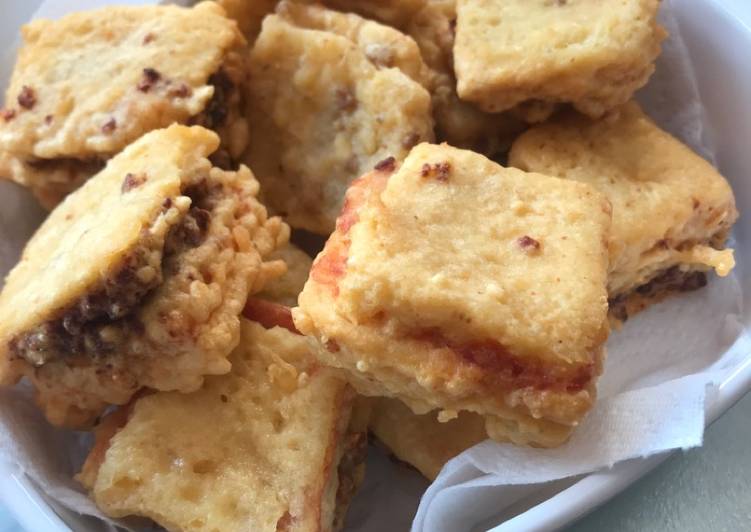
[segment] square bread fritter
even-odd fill
[[[413,53],[411,64],[419,60],[419,52],[413,42],[393,29],[350,15],[328,12],[317,6],[292,6],[281,4],[278,14],[266,16],[262,30],[251,52],[250,121],[261,134],[253,136],[246,160],[261,182],[264,199],[272,210],[284,216],[291,226],[327,235],[332,231],[347,185],[380,160],[389,156],[403,158],[412,146],[433,136],[429,93],[409,75],[391,64],[405,64],[403,52]],[[310,10],[310,15],[302,16],[300,10]],[[347,25],[355,25],[350,36]]]
[[[363,476],[366,435],[350,432],[348,426],[354,393],[346,383],[315,362],[306,339],[281,328],[267,330],[255,322],[243,321],[241,343],[231,356],[232,370],[228,375],[209,377],[202,388],[192,393],[160,392],[137,399],[130,410],[123,408],[97,430],[97,440],[78,479],[87,487],[100,510],[113,517],[136,515],[149,517],[170,531],[178,531],[329,532],[340,528],[349,500]]]
[[[654,70],[654,62],[666,33],[656,22],[659,0],[457,0],[456,40],[454,50],[458,94],[463,99],[474,102],[487,112],[503,111],[528,100],[571,103],[581,112],[599,117],[608,110],[629,100],[635,91],[644,85]]]
[[[327,364],[341,368],[361,394],[399,397],[419,413],[438,408],[449,411],[470,410],[487,417],[489,434],[495,439],[550,446],[562,443],[592,405],[605,340],[608,335],[606,279],[610,205],[592,186],[505,168],[474,152],[424,143],[414,148],[401,166],[389,158],[350,187],[337,228],[316,260],[293,315],[298,330],[321,340],[320,358]]]
[[[671,291],[697,288],[705,284],[704,272],[713,267],[720,276],[727,275],[734,266],[733,251],[725,248],[725,240],[738,215],[732,190],[726,180],[706,161],[649,119],[634,101],[620,108],[616,115],[598,122],[571,112],[530,130],[517,139],[510,153],[509,164],[526,171],[543,173],[590,184],[607,196],[613,207],[613,220],[610,242],[610,266],[608,289],[613,317],[624,319]]]
[[[368,429],[399,459],[411,465],[431,481],[435,480],[446,462],[478,443],[487,439],[484,419],[479,415],[469,412],[459,412],[457,417],[446,421],[439,421],[436,412],[418,415],[402,402],[394,399],[379,398],[372,400],[369,413]]]
[[[103,167],[103,163],[146,132],[176,123],[202,125],[221,134],[223,159],[236,158],[244,151],[248,136],[243,103],[247,73],[245,42],[234,21],[227,19],[219,5],[205,1],[191,9],[174,6],[111,7],[74,13],[57,20],[35,20],[22,28],[23,41],[6,95],[5,107],[0,118],[0,174],[30,188],[44,206],[51,208]]]
[[[106,167],[57,207],[26,245],[20,261],[7,276],[0,298],[0,380],[7,382],[26,374],[37,387],[38,399],[52,423],[80,427],[110,404],[124,404],[143,386],[166,390],[195,391],[205,375],[226,373],[231,368],[226,358],[239,340],[239,317],[249,292],[257,292],[285,269],[281,261],[264,263],[264,258],[288,240],[289,230],[278,218],[267,218],[266,210],[256,199],[259,186],[246,166],[233,173],[212,166],[207,157],[219,147],[218,135],[202,127],[173,126],[147,134],[109,161]]]

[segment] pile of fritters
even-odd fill
[[[655,22],[660,0],[219,0],[194,6],[111,7],[28,24],[0,117],[0,175],[28,188],[51,213],[28,244],[0,294],[0,381],[9,386],[25,378],[35,386],[38,403],[52,424],[94,431],[96,441],[78,478],[107,516],[146,516],[169,530],[335,531],[343,527],[347,505],[362,480],[368,430],[399,458],[434,479],[446,461],[483,439],[542,447],[561,446],[593,406],[609,331],[671,293],[704,287],[710,269],[725,277],[735,264],[725,242],[737,215],[732,189],[711,165],[651,121],[632,98],[648,82],[666,32]]]

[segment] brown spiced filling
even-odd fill
[[[146,237],[139,248],[124,258],[121,263],[98,288],[57,313],[56,317],[12,339],[9,345],[11,353],[36,366],[55,360],[77,357],[101,358],[117,351],[125,339],[124,330],[137,331],[143,327],[133,314],[153,290],[162,283],[162,266],[166,259],[201,244],[206,233],[210,219],[210,212],[205,208],[209,199],[206,190],[201,187],[194,187],[183,192],[192,200],[191,207],[180,222],[172,227],[161,245]],[[163,207],[165,210],[171,207],[171,200],[167,199]]]
[[[31,158],[23,161],[27,169],[27,184],[35,195],[42,206],[50,210],[65,198],[67,194],[83,185],[90,177],[96,174],[104,168],[105,160],[98,158],[83,160],[72,158],[40,159]]]
[[[71,181],[75,177],[85,174],[92,175],[104,168],[105,163],[102,159],[95,158],[84,160],[72,158],[56,158],[54,159],[29,159],[25,162],[33,169],[41,172],[60,171],[71,176]]]
[[[629,300],[635,298],[645,301],[658,298],[671,292],[684,292],[696,290],[707,285],[707,277],[705,272],[699,271],[682,271],[679,266],[674,266],[663,271],[648,282],[635,288],[632,292],[620,295],[609,300],[609,314],[620,321],[626,321],[629,316]]]
[[[223,68],[208,78],[208,83],[214,87],[214,94],[203,111],[189,120],[189,125],[198,125],[217,132],[223,138],[222,130],[230,125],[234,114],[238,112],[240,99],[240,95],[235,84]],[[236,168],[237,164],[232,157],[226,146],[221,146],[210,158],[213,165],[225,170],[230,170]]]
[[[214,87],[214,94],[204,110],[192,119],[193,124],[202,126],[213,130],[225,125],[229,114],[228,103],[235,89],[234,84],[226,73],[221,69],[210,77],[207,83]]]

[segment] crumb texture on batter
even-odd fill
[[[264,199],[273,211],[284,216],[291,226],[326,235],[332,231],[346,188],[350,182],[389,156],[403,158],[412,146],[433,136],[429,94],[421,85],[397,67],[402,48],[390,46],[398,32],[352,15],[328,13],[319,7],[282,5],[278,14],[268,16],[251,53],[250,122],[264,134],[253,137],[246,160],[261,182]],[[406,36],[396,41],[419,59],[416,48]],[[387,40],[370,39],[380,34],[387,35]],[[396,66],[390,66],[390,56]]]
[[[257,296],[290,307],[297,306],[297,298],[307,280],[312,264],[312,259],[309,255],[293,244],[289,244],[270,255],[269,260],[283,260],[288,270],[280,277],[270,282]]]
[[[347,432],[353,394],[348,386],[314,361],[305,338],[279,328],[268,330],[253,322],[243,321],[241,342],[230,357],[232,371],[226,375],[207,378],[201,390],[188,394],[161,392],[138,399],[118,430],[101,427],[97,443],[78,478],[89,489],[98,507],[113,518],[134,515],[149,517],[169,530],[332,531],[337,512],[347,510],[343,492],[337,497],[341,485],[350,492],[357,487],[339,481],[340,473],[350,473],[362,466],[352,446],[353,436]]]
[[[721,276],[727,275],[734,266],[733,251],[725,247],[725,240],[738,216],[733,193],[727,181],[706,161],[649,119],[634,101],[618,109],[616,116],[596,122],[571,112],[528,131],[515,141],[509,157],[509,164],[527,171],[538,172],[590,184],[607,196],[613,207],[613,221],[609,243],[610,259],[608,293],[615,308],[637,290],[639,300],[658,298],[663,292],[696,288],[704,285],[703,272],[713,268]]]
[[[38,399],[52,423],[76,426],[88,421],[108,404],[123,404],[142,386],[165,390],[189,391],[199,387],[205,374],[222,374],[230,369],[226,358],[239,339],[239,317],[249,293],[257,292],[285,270],[282,261],[264,262],[264,258],[288,240],[289,230],[278,218],[268,218],[264,207],[256,199],[258,184],[247,167],[231,173],[212,166],[207,158],[220,144],[216,134],[201,127],[174,126],[147,134],[110,161],[106,167],[53,211],[28,243],[18,264],[9,274],[0,297],[0,356],[3,381],[12,381],[25,374],[37,387]]]
[[[97,171],[103,162],[145,133],[175,123],[186,123],[210,107],[216,131],[227,125],[234,139],[225,146],[237,156],[245,147],[247,125],[237,111],[239,92],[232,98],[226,89],[227,82],[237,85],[244,84],[247,73],[244,55],[245,40],[219,6],[210,1],[189,9],[175,6],[110,7],[70,14],[59,20],[35,20],[22,28],[23,41],[6,95],[6,112],[13,112],[12,119],[0,120],[0,169],[3,175],[31,188],[44,204],[50,208]],[[228,131],[221,135],[229,141]]]
[[[491,435],[546,445],[562,442],[594,400],[594,382],[601,369],[602,346],[608,334],[606,280],[610,205],[591,186],[503,167],[477,154],[443,145],[422,144],[413,149],[402,165],[388,164],[352,183],[335,231],[316,260],[293,317],[299,330],[320,339],[319,356],[328,364],[344,369],[361,394],[399,397],[418,412],[437,409],[474,411],[506,422],[495,423]]]
[[[654,70],[654,61],[660,52],[660,44],[667,34],[656,22],[659,0],[602,1],[598,0],[457,0],[456,40],[454,50],[458,94],[461,98],[475,103],[488,112],[504,111],[529,100],[572,103],[579,111],[592,116],[600,116],[610,109],[629,100],[635,91],[645,85]]]

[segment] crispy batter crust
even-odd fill
[[[245,320],[240,344],[232,355],[233,371],[227,375],[208,378],[203,388],[190,394],[157,393],[136,401],[130,414],[118,410],[97,429],[97,442],[78,478],[90,491],[97,505],[110,516],[140,515],[149,517],[169,530],[234,530],[283,531],[334,530],[341,524],[348,503],[362,476],[364,434],[348,431],[353,394],[351,388],[313,360],[306,339],[278,328],[269,330]]]
[[[501,388],[496,375],[479,366],[468,362],[451,350],[435,348],[428,344],[408,339],[392,339],[390,328],[379,328],[360,325],[356,327],[342,321],[318,321],[318,329],[312,328],[307,316],[298,309],[293,309],[293,317],[298,330],[322,340],[316,354],[325,364],[341,369],[349,382],[363,395],[399,398],[420,415],[437,408],[450,412],[469,411],[483,415],[489,436],[499,441],[510,441],[523,445],[554,447],[565,442],[574,428],[593,405],[596,395],[593,379],[576,391],[524,387],[509,389]],[[597,362],[593,369],[592,378],[601,373],[602,349],[591,355]],[[332,305],[329,294],[310,292],[311,297],[321,297],[321,303]]]
[[[358,44],[374,45],[382,41],[369,39],[382,33],[391,39],[396,31],[381,27],[378,32],[369,31],[379,24],[364,21],[353,15],[327,14],[318,8],[304,8],[313,13],[303,18],[304,26],[297,25],[301,15],[269,15],[251,53],[251,78],[249,100],[251,122],[265,134],[253,138],[246,159],[262,183],[264,198],[272,209],[285,216],[291,226],[326,235],[333,230],[346,188],[350,182],[388,156],[402,157],[419,141],[432,139],[433,133],[429,94],[422,86],[398,68],[376,64]],[[416,48],[407,37],[401,35],[401,42],[411,43],[414,53]],[[394,58],[404,57],[396,52]]]
[[[293,318],[299,331],[320,339],[319,357],[327,364],[340,368],[361,394],[399,397],[418,412],[439,408],[452,411],[469,410],[485,415],[491,437],[548,446],[562,443],[594,401],[594,379],[601,371],[602,346],[607,336],[605,287],[606,239],[610,206],[589,187],[568,190],[560,180],[530,174],[518,175],[475,154],[443,146],[420,145],[399,168],[392,160],[352,184],[335,232],[315,262]],[[533,297],[550,267],[556,272],[544,303],[535,297],[526,304],[521,302],[526,293],[514,279],[519,265],[519,275],[538,279]],[[483,272],[473,259],[466,259],[473,267],[472,284],[462,268],[462,260],[452,253],[445,261],[442,255],[456,246],[461,241],[463,250],[499,263],[498,270]],[[483,190],[484,197],[509,202],[511,206],[472,205],[474,219],[462,218],[465,199],[476,200],[475,185]],[[567,224],[554,223],[545,195],[549,194],[560,208],[562,196],[570,196],[561,215]],[[518,315],[533,311],[536,333],[522,336]],[[494,297],[483,300],[484,287],[501,282],[497,292],[509,300]],[[450,297],[454,278],[463,280],[455,299]],[[504,231],[512,235],[508,255],[503,253]],[[579,258],[568,276],[567,259],[573,255]],[[583,283],[571,292],[561,284],[565,278],[568,283]],[[569,318],[563,318],[557,302],[564,302]],[[490,191],[501,183],[509,183],[510,189]],[[465,229],[483,220],[476,233]],[[543,327],[546,315],[558,317]],[[547,343],[544,339],[549,332],[556,340]],[[498,321],[501,313],[508,311],[508,319]],[[486,245],[493,255],[480,252]]]
[[[362,177],[355,180],[350,186],[346,194],[341,212],[336,222],[336,229],[327,242],[325,250],[317,257],[312,266],[309,277],[317,283],[326,287],[335,297],[339,294],[338,280],[345,274],[347,257],[351,240],[349,234],[351,228],[358,220],[358,211],[367,203],[370,196],[379,194],[385,187],[389,177],[396,169],[394,158],[389,158],[377,164],[376,169]]]
[[[726,238],[738,215],[732,190],[726,180],[706,161],[652,122],[635,102],[629,102],[606,120],[591,120],[574,113],[561,114],[549,122],[531,129],[516,140],[509,155],[509,164],[527,171],[534,171],[591,184],[607,196],[613,207],[613,221],[609,245],[610,262],[608,284],[608,293],[612,304],[611,315],[623,318],[663,297],[656,294],[645,297],[641,294],[651,282],[668,272],[701,272],[713,269],[721,276],[727,275],[734,267],[733,250],[725,248]],[[661,295],[672,287],[680,291],[682,283],[665,282],[659,281]]]
[[[245,41],[233,22],[225,18],[217,5],[207,2],[190,9],[168,6],[114,7],[72,14],[57,21],[37,20],[23,28],[24,42],[5,98],[13,119],[0,121],[0,173],[30,188],[46,207],[51,208],[96,172],[101,164],[146,132],[175,123],[188,123],[209,108],[216,117],[218,98],[222,100],[224,117],[212,126],[224,141],[222,149],[236,157],[244,150],[247,139],[247,126],[244,115],[244,90],[228,92],[217,76],[223,76],[235,86],[244,86],[246,81]]]
[[[238,340],[239,316],[249,292],[254,294],[283,272],[283,263],[262,261],[288,238],[288,228],[277,218],[267,218],[265,210],[255,199],[259,187],[247,167],[231,173],[212,167],[205,157],[219,145],[216,135],[204,129],[174,126],[147,135],[110,162],[109,166],[52,213],[26,247],[21,263],[12,271],[0,297],[0,353],[4,361],[3,379],[10,382],[24,374],[35,384],[39,401],[52,423],[74,426],[85,425],[108,404],[124,404],[141,387],[190,391],[200,386],[204,375],[228,372],[227,356]],[[27,314],[14,311],[16,300],[32,302]],[[128,293],[136,284],[142,288]]]
[[[292,243],[271,255],[270,258],[276,260],[283,260],[287,267],[285,274],[270,283],[258,296],[259,297],[291,307],[297,305],[297,298],[307,280],[312,264],[312,258],[305,252]]]
[[[433,117],[435,122],[437,140],[447,142],[453,146],[470,149],[489,155],[493,155],[508,149],[514,137],[523,130],[525,122],[534,123],[542,121],[549,116],[553,109],[553,105],[540,102],[522,105],[507,113],[485,113],[473,104],[460,100],[456,92],[456,82],[453,65],[453,52],[456,17],[456,0],[419,0],[397,1],[369,0],[324,0],[324,4],[339,10],[356,13],[364,17],[373,19],[398,29],[415,40],[428,69],[421,82],[431,92]]]
[[[322,3],[335,9],[354,12],[364,17],[380,21],[381,22],[400,29],[407,25],[411,18],[426,2],[426,0],[324,0]]]
[[[654,70],[654,62],[666,33],[656,22],[659,0],[631,0],[605,4],[597,0],[570,0],[566,2],[543,0],[457,0],[456,40],[454,50],[458,94],[462,99],[476,103],[487,112],[503,111],[530,100],[571,103],[580,111],[592,116],[600,116],[609,110],[628,101],[636,90],[644,85]]]

